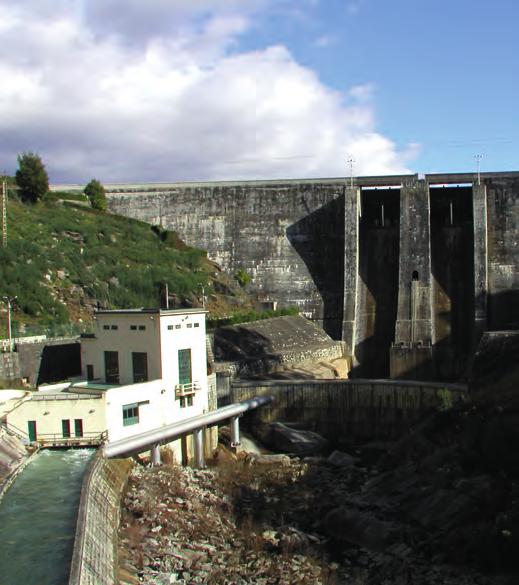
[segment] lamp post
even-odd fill
[[[204,310],[205,308],[205,288],[203,284],[202,283],[198,283],[199,288],[201,288],[202,292],[202,303]]]
[[[12,352],[12,337],[11,316],[11,312],[12,302],[16,300],[17,296],[12,297],[8,296],[2,296],[2,300],[7,304],[8,312],[8,335],[9,351]]]

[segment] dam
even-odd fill
[[[468,358],[483,331],[516,328],[519,317],[519,172],[473,173],[413,175],[304,180],[114,185],[106,185],[110,211],[176,231],[187,244],[208,250],[209,258],[219,263],[230,275],[242,269],[253,278],[247,291],[263,306],[298,307],[302,314],[320,324],[334,339],[342,340],[353,364],[352,376],[454,381],[464,378]]]

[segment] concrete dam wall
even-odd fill
[[[109,208],[113,212],[175,230],[188,244],[207,249],[209,256],[231,274],[242,268],[252,277],[250,292],[261,302],[277,302],[278,307],[298,306],[302,314],[321,324],[333,338],[343,340],[354,361],[353,376],[456,380],[465,375],[468,358],[482,331],[519,327],[519,172],[483,174],[479,182],[472,173],[413,176],[357,177],[352,185],[343,179],[132,185],[107,185]]]

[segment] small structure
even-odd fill
[[[151,309],[131,309],[127,310],[105,310],[95,313],[95,331],[81,336],[82,381],[67,383],[29,394],[6,415],[7,426],[24,435],[29,440],[52,446],[113,442],[181,421],[209,411],[205,318],[206,311],[202,309],[173,310]],[[171,445],[177,459],[185,462],[192,451],[187,438],[181,438]]]

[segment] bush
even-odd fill
[[[234,277],[238,282],[241,287],[244,288],[252,281],[252,277],[244,270],[240,269],[235,273]]]
[[[93,179],[85,186],[84,193],[88,198],[91,204],[92,208],[96,209],[100,211],[106,211],[107,207],[107,201],[104,187],[98,180]]]

